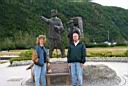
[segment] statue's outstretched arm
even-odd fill
[[[47,23],[49,22],[49,19],[43,16],[41,16],[41,19]]]

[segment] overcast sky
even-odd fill
[[[92,0],[92,2],[95,2],[105,6],[114,6],[121,7],[127,9],[128,9],[128,0]]]

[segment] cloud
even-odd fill
[[[121,7],[127,9],[128,9],[128,0],[92,0],[92,2],[95,2],[105,6],[112,6]]]

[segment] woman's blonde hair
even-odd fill
[[[39,35],[36,40],[36,44],[39,45],[39,43],[40,39],[44,39],[42,40],[46,41],[46,36],[44,35]]]

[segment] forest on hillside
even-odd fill
[[[13,49],[30,48],[34,46],[36,37],[40,34],[44,34],[48,35],[48,27],[46,23],[42,21],[41,22],[40,16],[42,15],[46,17],[50,18],[50,10],[53,9],[57,9],[59,13],[59,17],[61,18],[64,25],[65,31],[63,35],[64,45],[66,46],[67,37],[67,33],[68,23],[69,19],[76,16],[80,16],[83,18],[84,26],[84,42],[88,44],[94,42],[101,43],[108,40],[108,30],[109,32],[109,41],[112,42],[116,42],[119,44],[125,44],[128,40],[128,35],[127,37],[128,31],[128,10],[120,8],[114,7],[101,6],[101,5],[94,3],[93,3],[88,0],[83,0],[83,2],[71,2],[71,0],[0,0],[0,50],[7,49]]]

